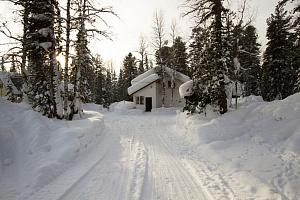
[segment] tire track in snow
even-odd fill
[[[93,179],[94,174],[93,174],[96,167],[97,167],[102,163],[100,162],[105,162],[105,160],[110,160],[113,156],[115,154],[114,147],[113,149],[114,145],[111,143],[110,143],[104,155],[93,165],[74,183],[58,198],[58,200],[69,199],[75,199],[77,194],[83,189],[87,182]],[[71,194],[75,191],[75,195]]]
[[[174,118],[169,116],[164,116],[168,119],[166,120],[159,116],[153,116],[151,120],[147,118],[147,121],[153,123],[148,125],[147,130],[149,131],[148,134],[143,137],[148,148],[148,179],[145,183],[146,183],[142,193],[142,199],[209,199],[213,199],[203,192],[203,188],[201,186],[193,176],[187,172],[185,168],[182,166],[177,157],[170,149],[160,135],[166,133],[170,127],[170,120],[172,125]]]

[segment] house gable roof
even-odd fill
[[[131,81],[132,86],[128,88],[128,94],[130,95],[138,91],[143,88],[152,83],[160,78],[158,74],[161,73],[161,67],[156,67],[149,70],[135,78]],[[191,80],[189,77],[168,67],[163,67],[165,73],[166,73],[170,76],[172,76],[174,74],[175,79],[177,79],[184,83]]]
[[[19,79],[15,73],[0,71],[0,78],[2,81],[5,87],[6,87],[6,89],[11,82],[12,89],[13,94],[22,94],[22,93],[18,87],[18,86],[22,86],[22,85],[19,80]],[[15,77],[13,76],[16,75]]]
[[[130,95],[140,90],[150,84],[159,79],[159,76],[156,74],[152,74],[147,77],[146,77],[138,82],[135,83],[135,84],[128,88],[128,94]]]

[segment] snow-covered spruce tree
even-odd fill
[[[113,93],[112,78],[111,73],[109,69],[107,69],[106,72],[106,78],[105,83],[104,96],[103,96],[104,98],[103,107],[109,109],[109,107],[113,102]]]
[[[292,10],[294,20],[291,27],[292,28],[292,32],[290,37],[289,40],[290,40],[292,44],[291,53],[292,58],[291,60],[291,64],[293,69],[296,73],[295,74],[295,83],[293,93],[300,92],[300,5],[298,2],[293,9],[293,12]],[[284,5],[288,2],[295,2],[295,0],[282,0],[280,3],[280,5]]]
[[[130,53],[124,58],[123,63],[123,69],[124,77],[123,75],[124,84],[125,88],[129,88],[131,86],[131,82],[136,76],[137,78],[137,71],[136,62],[136,58],[131,54],[133,53]],[[127,92],[126,91],[126,96],[124,100],[129,101],[133,100],[131,99],[133,98],[129,96]]]
[[[267,37],[268,41],[266,50],[263,57],[263,86],[262,95],[265,100],[270,101],[277,99],[282,99],[292,94],[292,89],[295,84],[291,81],[294,74],[295,73],[291,65],[291,54],[290,56],[291,43],[288,39],[290,34],[289,32],[290,28],[290,23],[291,17],[287,15],[287,11],[285,11],[282,5],[276,5],[275,13],[271,15],[271,17],[267,19]]]
[[[205,65],[206,73],[204,74],[205,78],[196,74],[192,76],[195,84],[201,84],[199,85],[195,85],[193,89],[204,87],[206,92],[203,96],[210,99],[205,101],[211,104],[215,110],[223,114],[227,112],[227,102],[225,88],[225,70],[227,58],[226,52],[224,48],[224,35],[222,31],[223,24],[222,19],[223,14],[228,11],[222,4],[222,0],[186,0],[186,6],[191,9],[184,15],[194,14],[198,28],[201,24],[204,28],[207,23],[210,34],[209,43],[205,50],[207,55],[208,56],[202,57],[208,61],[201,62]],[[203,98],[199,97],[193,98],[197,101]],[[194,91],[195,95],[199,92]],[[195,101],[194,105],[198,104]],[[201,102],[197,102],[201,105],[202,108]]]
[[[242,35],[240,41],[240,52],[239,50],[240,63],[243,69],[241,77],[242,80],[240,81],[244,83],[244,94],[245,96],[254,95],[261,95],[261,77],[260,54],[260,46],[261,46],[258,42],[258,37],[255,26],[249,25],[243,30]]]
[[[111,78],[112,78],[112,103],[117,102],[119,101],[120,97],[119,93],[118,92],[118,86],[117,82],[118,82],[117,76],[115,70],[113,70]]]
[[[173,60],[174,69],[178,72],[180,72],[186,75],[189,75],[189,71],[187,61],[187,54],[186,43],[182,41],[182,38],[180,37],[176,37],[174,41],[174,43],[171,48],[173,49],[170,51],[174,52],[174,57],[173,55],[174,62]]]
[[[119,74],[117,85],[118,92],[119,98],[118,102],[119,101],[121,101],[126,99],[127,95],[127,89],[125,85],[124,74],[123,70],[121,68]]]
[[[193,81],[193,95],[187,99],[186,107],[183,109],[193,113],[203,112],[206,106],[211,103],[209,92],[209,88],[210,82],[212,78],[211,73],[210,67],[211,68],[209,60],[210,52],[209,54],[210,40],[210,33],[207,28],[197,27],[192,30],[192,32],[189,56],[190,59],[191,77]]]
[[[34,99],[33,107],[35,108],[50,118],[55,117],[61,118],[57,111],[58,104],[60,104],[57,94],[60,82],[60,74],[56,59],[56,53],[57,39],[55,36],[55,19],[57,15],[58,7],[58,2],[54,0],[49,0],[41,1],[33,0],[29,2],[28,21],[28,26],[27,41],[30,46],[28,49],[28,69],[31,74],[30,81],[32,96]]]
[[[98,104],[102,105],[104,101],[103,98],[103,94],[105,82],[105,69],[103,66],[103,61],[100,56],[101,55],[95,55],[97,56],[93,57],[93,61],[95,68],[96,81],[95,82],[95,103]]]

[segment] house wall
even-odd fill
[[[172,91],[172,89],[168,87],[168,82],[172,80],[173,79],[169,76],[166,76],[165,79],[165,84],[166,88],[165,93],[165,105],[164,105],[166,108],[171,107],[184,107],[185,103],[185,100],[180,97],[179,90],[180,85],[181,85],[184,83],[179,80],[175,79],[175,88],[173,90],[173,101],[171,101]]]
[[[148,97],[152,97],[152,108],[158,108],[162,107],[162,86],[160,82],[156,81],[148,86],[133,94],[133,99],[135,106],[136,109],[146,110],[146,108],[145,101],[143,105],[137,104],[136,103],[136,97],[139,96],[144,96],[144,98]],[[179,90],[180,85],[184,83],[178,80],[175,80],[175,86],[173,96],[173,102],[171,102],[171,93],[172,89],[168,87],[168,81],[171,81],[171,77],[166,76],[165,79],[165,88],[166,86],[165,95],[165,102],[164,106],[167,108],[172,106],[173,107],[183,107],[185,104],[185,100],[180,97]]]
[[[151,84],[137,92],[133,94],[133,101],[136,109],[140,109],[145,111],[146,109],[145,105],[146,107],[145,101],[146,97],[152,97],[152,108],[157,108],[157,100],[156,102],[157,96],[157,92],[155,91],[159,90],[159,84],[155,82]],[[136,97],[139,96],[144,96],[144,105],[136,104]]]
[[[0,80],[0,97],[4,97],[7,93],[7,91],[1,79]]]

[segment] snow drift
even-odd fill
[[[12,181],[11,185],[16,184],[16,186],[10,188],[10,183],[0,187],[0,196],[4,193],[8,194],[16,192],[11,189],[24,187],[41,188],[53,180],[64,171],[67,165],[73,161],[77,156],[81,154],[88,145],[98,135],[103,123],[103,116],[98,112],[86,110],[83,119],[71,121],[63,121],[55,119],[49,119],[43,116],[39,113],[33,111],[28,104],[23,103],[19,104],[13,104],[0,97],[0,179],[8,181],[14,178],[5,176],[13,174],[21,180],[16,183]]]
[[[231,111],[221,116],[214,113],[208,107],[206,115],[187,115],[187,113],[180,113],[177,117],[177,125],[188,131],[185,139],[189,145],[190,154],[198,154],[202,159],[209,160],[212,167],[216,170],[220,170],[228,174],[222,178],[230,181],[229,183],[237,186],[246,195],[253,194],[253,198],[277,199],[283,197],[290,199],[296,199],[300,197],[299,187],[300,183],[300,94],[298,93],[280,101],[275,101],[268,103],[262,101],[261,97],[256,97],[252,96],[245,99],[240,99],[239,109]]]

